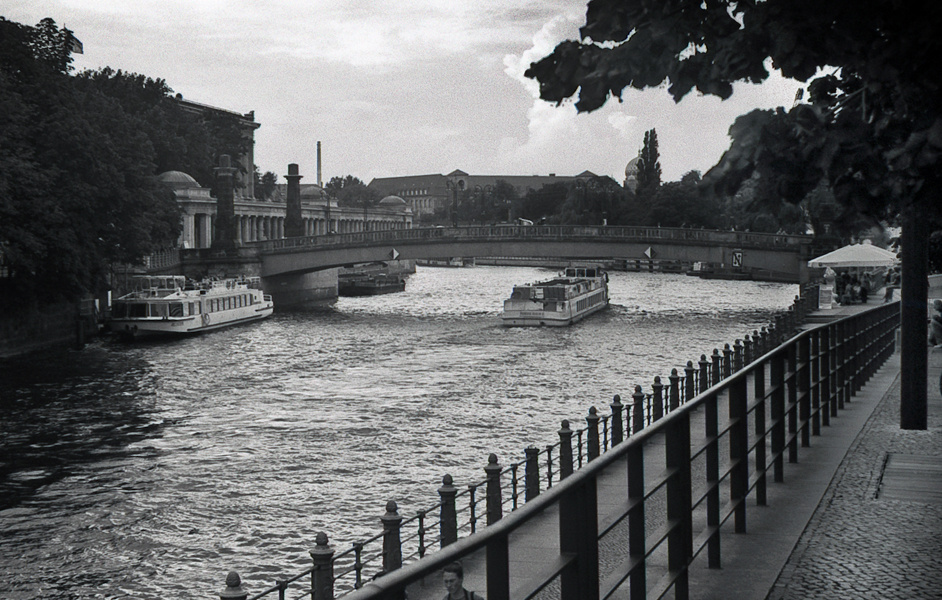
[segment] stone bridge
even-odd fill
[[[698,263],[722,276],[802,283],[808,280],[807,262],[812,256],[812,237],[805,235],[775,234],[679,228],[595,226],[481,226],[477,227],[401,229],[278,239],[244,244],[239,250],[239,259],[214,257],[206,250],[184,252],[184,266],[191,270],[196,266],[226,263],[229,271],[261,276],[267,290],[275,296],[283,295],[282,306],[302,301],[303,290],[324,285],[316,272],[355,264],[396,260],[446,259],[458,257],[554,258],[564,260],[612,260],[670,262],[685,264]]]

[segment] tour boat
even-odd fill
[[[550,280],[514,287],[511,297],[504,302],[502,321],[505,326],[565,326],[576,322],[608,306],[608,276],[602,269],[595,267],[568,267],[557,277]]]
[[[273,311],[273,300],[261,290],[259,278],[222,279],[197,282],[181,276],[136,276],[134,291],[113,301],[108,330],[126,339],[164,335],[194,334],[261,319],[270,316]]]

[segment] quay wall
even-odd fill
[[[81,347],[87,339],[97,334],[98,330],[97,314],[94,308],[94,300],[88,299],[75,303],[66,302],[42,306],[34,306],[11,314],[7,313],[0,317],[0,358],[21,355],[51,347]]]

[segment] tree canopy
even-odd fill
[[[942,48],[942,3],[932,0],[650,0],[590,0],[580,40],[566,40],[525,72],[539,81],[541,98],[559,103],[578,94],[577,110],[591,112],[629,87],[640,89],[664,85],[677,102],[694,89],[726,99],[733,94],[733,82],[763,82],[774,67],[786,77],[807,83],[808,102],[772,111],[755,111],[737,119],[730,131],[734,143],[706,177],[714,188],[730,194],[755,175],[781,199],[796,205],[825,178],[838,201],[879,219],[903,219],[902,364],[908,374],[901,420],[904,428],[926,428],[926,365],[925,340],[928,221],[939,218],[942,145],[942,80],[938,63]]]
[[[655,128],[644,133],[642,150],[639,155],[638,170],[638,183],[637,194],[640,198],[647,199],[653,198],[661,184],[661,168],[659,160],[659,151],[657,134]]]
[[[71,33],[47,18],[34,28],[0,18],[0,110],[6,121],[0,132],[0,260],[3,264],[0,293],[4,306],[70,299],[103,286],[111,263],[139,264],[147,254],[174,244],[180,229],[180,212],[171,191],[158,183],[155,174],[172,169],[185,170],[207,186],[217,154],[234,146],[233,123],[208,123],[180,109],[164,81],[108,69],[71,76]]]

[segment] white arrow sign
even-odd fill
[[[649,247],[644,251],[644,255],[648,258],[653,258],[654,252],[651,247]]]
[[[399,253],[394,247],[391,251],[391,257],[394,261],[395,260],[399,257]]]

